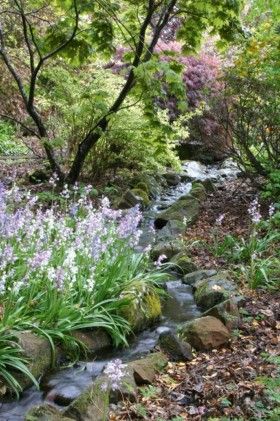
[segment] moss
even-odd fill
[[[141,198],[144,206],[148,206],[150,204],[150,200],[148,195],[147,192],[139,188],[135,188],[130,191],[134,194],[134,195]]]
[[[124,296],[129,300],[129,304],[123,307],[121,311],[121,315],[128,321],[131,327],[134,332],[142,330],[151,325],[160,317],[161,313],[161,306],[160,297],[153,288],[147,288],[143,282],[139,281],[135,281],[133,285],[130,289]]]
[[[186,252],[181,252],[174,256],[173,256],[170,262],[177,266],[175,266],[175,270],[184,275],[193,272],[197,270],[197,269],[196,265],[192,262],[191,258],[184,253]]]

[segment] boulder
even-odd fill
[[[120,315],[126,319],[129,323],[133,332],[137,332],[142,330],[152,325],[160,318],[161,314],[161,304],[160,297],[153,288],[148,289],[144,283],[140,281],[135,281],[129,288],[127,292],[123,291],[123,298],[128,299],[128,304],[122,307],[120,311]]]
[[[183,340],[187,342],[197,350],[208,350],[219,347],[227,343],[230,338],[230,334],[228,330],[222,322],[216,318],[211,316],[207,316],[205,317],[201,317],[185,323],[179,329],[179,335]]]
[[[36,406],[29,410],[25,416],[25,421],[73,421],[73,418],[69,418],[65,416],[56,408],[48,404],[41,404],[43,405]]]
[[[103,386],[105,384],[105,380],[103,376],[96,379],[91,386],[88,387],[78,398],[74,400],[64,412],[63,415],[71,419],[85,421],[103,421],[107,419],[109,412],[110,394],[110,390],[105,389]]]
[[[192,259],[188,256],[186,255],[184,251],[182,251],[171,258],[170,261],[174,266],[172,268],[177,272],[180,274],[184,275],[194,271],[198,268],[196,266],[192,261]]]
[[[29,331],[23,331],[21,332],[16,332],[15,335],[17,341],[23,352],[24,357],[28,360],[27,367],[30,372],[37,380],[51,367],[52,361],[52,350],[49,342],[46,338],[36,335]],[[23,390],[29,387],[33,384],[31,379],[22,373],[17,372],[13,374],[21,386]],[[0,383],[2,385],[0,394],[4,395],[6,394],[13,394],[13,392],[3,379]]]
[[[179,174],[174,172],[169,171],[163,174],[163,178],[166,180],[167,184],[171,186],[175,186],[179,184],[181,180],[181,178]]]
[[[86,349],[88,355],[91,356],[99,354],[112,346],[112,342],[110,336],[105,330],[101,329],[93,329],[91,330],[79,330],[73,331],[72,335],[84,345],[85,345]]]
[[[212,193],[216,191],[217,189],[213,181],[209,179],[205,179],[207,180],[203,180],[201,183],[204,187],[207,193]]]
[[[217,274],[217,272],[214,268],[213,270],[209,269],[211,270],[200,270],[189,273],[184,276],[182,280],[183,283],[188,285],[192,285],[201,280],[207,278],[211,277]]]
[[[109,404],[115,404],[124,399],[132,402],[136,401],[137,389],[132,368],[128,366],[124,369],[126,373],[119,383],[119,388],[116,390],[112,390],[110,380],[105,373],[98,377],[78,398],[74,400],[66,410],[63,415],[70,417],[72,419],[86,421],[103,421],[108,419],[109,409]]]
[[[184,341],[180,340],[177,334],[169,330],[161,333],[159,339],[158,344],[160,348],[168,357],[170,361],[189,361],[193,358],[191,345]]]
[[[239,324],[240,320],[240,317],[238,307],[236,303],[232,300],[227,300],[213,307],[201,315],[204,317],[205,316],[212,316],[222,321],[229,331],[230,331],[237,328]]]
[[[236,292],[236,288],[233,282],[229,280],[226,272],[221,272],[216,275],[209,278],[197,281],[194,285],[194,291],[195,289],[194,297],[197,305],[203,309],[207,310],[224,301],[232,297]]]
[[[173,240],[169,240],[161,241],[158,243],[156,243],[153,247],[151,251],[151,257],[153,260],[157,260],[159,256],[164,255],[166,256],[169,261],[175,254],[179,253],[182,249],[183,245],[182,241],[178,240],[179,239],[175,239]]]
[[[128,365],[133,371],[134,378],[137,386],[140,386],[148,384],[152,384],[155,378],[157,372],[161,371],[167,364],[168,360],[166,356],[160,352],[155,352],[157,353],[152,353],[148,355],[141,359],[130,362]]]
[[[155,220],[155,226],[164,226],[168,221],[175,220],[183,222],[187,225],[194,223],[198,216],[199,210],[199,202],[196,198],[191,195],[188,195],[178,200],[168,208],[158,213]]]

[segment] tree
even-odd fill
[[[223,38],[229,40],[238,28],[238,15],[242,0],[126,0],[116,2],[112,0],[39,0],[3,0],[0,7],[0,57],[21,98],[25,112],[31,120],[31,126],[27,120],[17,119],[15,115],[2,113],[0,117],[13,120],[21,125],[41,142],[53,171],[57,173],[60,179],[72,183],[77,180],[89,153],[109,127],[111,119],[121,108],[128,107],[127,100],[133,92],[146,99],[147,107],[155,103],[150,99],[155,94],[150,83],[151,91],[143,90],[143,85],[160,70],[169,73],[169,81],[178,95],[184,90],[178,87],[178,76],[181,66],[175,66],[173,61],[163,69],[155,53],[155,48],[160,38],[170,23],[174,22],[174,18],[180,17],[177,36],[182,42],[184,51],[193,52],[198,47],[203,34],[207,31],[218,34]],[[127,55],[128,71],[118,95],[104,112],[92,117],[92,125],[84,137],[80,139],[69,168],[63,168],[56,156],[53,140],[44,118],[44,108],[38,105],[36,96],[42,73],[55,60],[59,57],[66,62],[73,61],[76,65],[86,60],[98,63],[103,55],[109,56],[114,53],[116,46],[120,44],[130,49]]]

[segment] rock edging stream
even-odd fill
[[[169,174],[165,178],[167,183],[174,189],[175,184],[179,193],[175,201],[169,202],[163,198],[161,202],[155,204],[151,213],[150,219],[154,219],[156,231],[156,242],[151,253],[155,260],[161,254],[165,254],[179,274],[187,276],[196,269],[182,248],[182,241],[176,238],[185,232],[186,225],[193,223],[199,215],[199,203],[205,198],[206,190],[202,183],[189,183],[190,178],[186,174],[173,176]],[[217,337],[219,332],[222,328],[224,322],[219,319],[220,312],[224,318],[228,308],[232,308],[231,304],[224,309],[217,308],[215,315],[205,315],[183,325],[177,333],[167,334],[166,328],[162,330],[159,345],[171,358],[175,358],[170,351],[170,344],[177,349],[177,358],[191,359],[191,346],[197,347],[197,343],[192,339],[194,334],[198,336],[201,332],[197,323],[202,324],[202,331],[206,329],[205,319],[207,319],[211,335]],[[110,347],[110,338],[103,332],[92,331],[90,332],[77,332],[79,338],[90,348],[91,356],[103,352]],[[54,409],[44,405],[47,412],[42,411],[42,406],[37,410],[32,410],[27,414],[25,419],[30,421],[42,419],[50,420],[61,419],[71,419],[98,420],[94,418],[76,416],[68,411],[58,412]],[[199,285],[183,287],[188,283],[186,278],[179,282],[178,288],[195,288],[195,297],[198,296]],[[49,358],[44,358],[43,371],[50,367],[51,353]],[[40,347],[48,348],[44,338],[40,338]],[[135,194],[135,190],[131,193],[139,203],[144,201]],[[84,396],[84,391],[69,407],[75,406],[76,402]],[[96,380],[89,388],[95,387],[99,384],[100,375]],[[160,309],[152,317],[154,321],[160,316]],[[225,295],[219,294],[223,301],[215,302],[215,305],[219,305],[224,301]],[[135,325],[135,330],[140,330],[148,324],[144,323],[140,327]],[[142,360],[141,366],[147,366],[147,360]],[[224,333],[225,343],[229,338],[229,334]],[[137,192],[144,187],[138,183]],[[211,287],[222,287],[214,282]],[[16,418],[4,418],[10,420],[16,421]],[[162,341],[165,334],[165,339],[169,337],[168,341]],[[40,374],[37,370],[35,374],[38,378]],[[182,357],[178,357],[178,348],[180,353]],[[200,314],[195,311],[194,317]],[[171,326],[174,332],[175,323]],[[214,327],[212,318],[216,321]],[[152,353],[148,358],[154,358]],[[169,342],[169,349],[165,346]],[[211,346],[217,345],[214,341]],[[132,202],[129,206],[136,204]],[[200,338],[202,343],[206,342]],[[227,294],[226,299],[230,299]],[[59,414],[60,418],[56,418]]]

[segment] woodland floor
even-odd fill
[[[261,380],[262,377],[279,378],[279,369],[267,355],[280,356],[280,293],[270,293],[263,291],[253,291],[242,287],[242,293],[246,298],[241,310],[242,320],[238,329],[233,332],[231,342],[227,347],[205,353],[199,351],[191,362],[183,363],[169,363],[165,371],[157,377],[153,385],[145,388],[138,394],[137,402],[133,404],[126,402],[122,403],[111,414],[110,420],[170,420],[174,421],[215,419],[251,420],[266,419],[265,410],[271,409],[266,388]],[[232,234],[246,236],[249,227],[248,206],[256,194],[256,189],[237,180],[226,184],[208,196],[196,224],[186,232],[186,241],[191,242],[200,239],[209,244],[213,235],[213,228],[215,221],[220,214],[226,214],[223,223],[219,230],[219,235]],[[193,258],[199,267],[226,267],[226,261],[215,258],[207,248],[198,246],[190,248]]]

